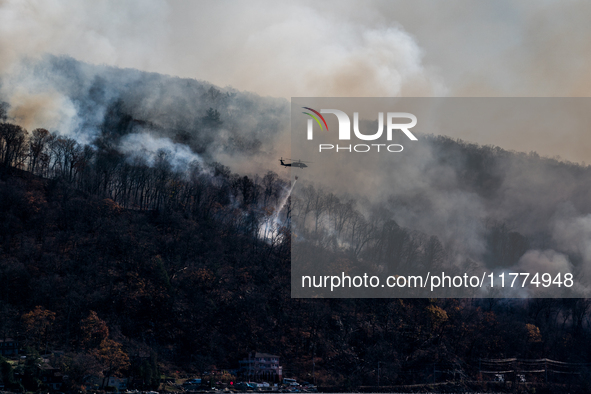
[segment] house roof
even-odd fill
[[[254,357],[257,358],[279,358],[279,356],[270,354],[268,353],[261,353],[257,352]]]
[[[44,364],[39,365],[39,369],[40,369],[48,371],[59,371],[59,368],[56,368],[49,364],[46,363]]]

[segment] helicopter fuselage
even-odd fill
[[[286,164],[281,158],[280,162],[282,166],[289,167],[305,168],[308,167],[306,164],[300,161],[298,161]]]

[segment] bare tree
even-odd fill
[[[9,104],[6,102],[0,102],[0,122],[6,122],[8,118],[8,110]]]
[[[5,168],[12,166],[18,166],[23,163],[25,156],[25,143],[28,132],[20,126],[9,123],[0,123],[0,160]]]
[[[37,167],[46,149],[48,141],[50,140],[50,134],[48,130],[42,128],[38,128],[33,130],[29,142],[29,169],[32,173],[36,173]]]

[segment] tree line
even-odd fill
[[[29,133],[19,125],[4,122],[0,124],[0,163],[5,172],[13,168],[23,170],[46,179],[60,179],[79,191],[103,198],[109,198],[124,209],[151,210],[171,209],[183,211],[199,217],[208,218],[217,213],[218,218],[222,218],[229,213],[220,213],[218,208],[230,206],[248,210],[264,207],[274,207],[284,193],[287,183],[271,171],[262,177],[251,178],[234,174],[225,166],[217,162],[205,163],[196,160],[189,163],[186,168],[176,169],[172,163],[174,159],[172,152],[162,149],[157,152],[152,162],[146,157],[132,156],[121,153],[117,148],[104,139],[99,139],[95,145],[82,145],[72,138],[38,128]],[[253,219],[260,220],[254,212],[249,212],[248,217],[237,226],[253,227]],[[258,229],[250,228],[255,235]]]

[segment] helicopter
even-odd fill
[[[280,158],[282,159],[279,159],[281,165],[287,167],[292,167],[303,168],[301,169],[308,167],[305,163],[310,163],[312,162],[307,162],[300,160],[293,161],[292,159],[286,159]],[[283,161],[286,160],[292,160],[292,162],[287,164]]]

